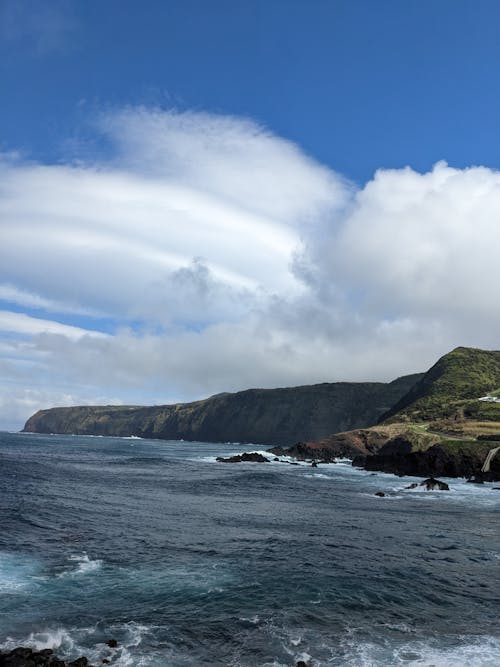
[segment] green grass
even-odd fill
[[[500,352],[460,347],[443,356],[424,376],[382,419],[386,420],[415,422],[441,419],[454,416],[461,416],[464,409],[469,409],[469,404],[478,403],[471,408],[474,418],[496,420],[500,418],[500,404],[482,402],[477,399],[491,392],[500,391]]]

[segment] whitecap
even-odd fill
[[[360,667],[370,667],[377,665],[395,667],[402,664],[406,667],[455,667],[459,665],[466,665],[470,667],[498,667],[500,651],[500,638],[491,636],[457,636],[459,637],[433,638],[394,643],[386,641],[378,642],[363,642],[353,638],[343,647],[345,652],[341,662],[332,661],[332,665],[339,664]]]
[[[66,570],[57,576],[62,577],[84,575],[99,570],[102,566],[102,560],[98,559],[91,559],[85,552],[81,554],[74,554],[69,556],[69,560],[77,564],[77,567],[70,570]]]

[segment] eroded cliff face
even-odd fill
[[[86,406],[41,410],[29,419],[23,429],[27,432],[96,435],[135,436],[149,438],[194,440],[210,442],[237,442],[288,446],[302,440],[320,440],[332,433],[366,427],[376,422],[382,414],[391,408],[422,376],[417,374],[400,378],[390,383],[332,383],[277,389],[252,389],[231,394],[219,394],[204,400],[191,403],[149,407],[131,406]]]

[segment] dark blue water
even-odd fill
[[[214,455],[252,448],[239,446],[123,439],[0,434],[0,644],[50,646],[69,657],[84,653],[97,663],[106,656],[115,665],[177,667],[207,665],[236,667],[293,666],[299,659],[318,665],[450,665],[500,666],[500,530],[500,491],[452,480],[450,493],[402,490],[412,480],[354,470],[348,463],[315,467],[280,464],[215,464]],[[118,650],[108,649],[102,642],[112,637],[120,642]],[[379,489],[391,494],[384,499],[372,495]]]

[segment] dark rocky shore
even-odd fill
[[[0,653],[0,667],[93,667],[85,656],[80,657],[72,661],[63,660],[54,655],[53,650],[49,648],[37,651],[27,647],[19,647],[7,652]],[[100,664],[106,664],[108,662],[105,658]]]
[[[52,649],[49,648],[37,651],[27,647],[19,647],[8,652],[0,653],[0,667],[94,667],[85,656],[83,656],[72,661],[68,661],[57,658],[54,654]],[[298,661],[295,667],[310,667],[309,664],[303,661]],[[105,658],[100,661],[101,666],[111,662]],[[111,639],[107,646],[115,647],[116,643]]]
[[[92,665],[86,657],[82,656],[74,660],[65,660],[60,658],[55,655],[53,650],[49,648],[43,649],[38,651],[29,647],[18,647],[8,651],[0,652],[0,667],[99,667],[96,665]],[[114,649],[118,647],[118,642],[114,639],[109,639],[105,645],[110,649]],[[103,656],[99,661],[99,666],[109,664],[110,660]]]

